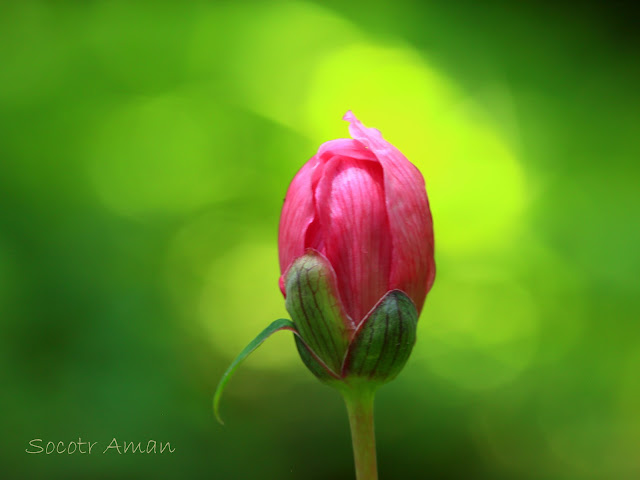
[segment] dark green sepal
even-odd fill
[[[329,369],[310,349],[301,339],[298,335],[294,335],[296,346],[301,359],[305,365],[317,378],[326,383],[330,383],[341,378]]]
[[[385,383],[393,379],[401,371],[409,357],[416,340],[416,332],[418,313],[412,301],[403,291],[394,290],[387,293],[358,329],[355,334],[344,361],[342,376],[346,378],[358,378],[371,380],[380,383]]]
[[[335,274],[327,259],[317,252],[309,250],[306,254],[297,259],[288,270],[285,281],[286,291],[286,307],[302,340],[326,367],[337,376],[341,371],[344,358],[353,329],[352,322],[343,309],[337,291]],[[310,367],[303,353],[301,354],[303,361],[315,374],[315,367]]]

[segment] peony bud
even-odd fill
[[[415,340],[415,326],[426,296],[434,281],[435,271],[432,219],[422,175],[397,149],[383,139],[379,131],[364,127],[349,110],[344,117],[350,124],[351,139],[332,140],[321,145],[316,155],[305,164],[291,182],[283,207],[279,227],[280,287],[286,299],[286,305],[297,331],[296,342],[302,359],[315,375],[326,381],[358,377],[384,382],[394,377],[405,364]]]

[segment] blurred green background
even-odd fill
[[[380,390],[376,404],[381,479],[640,479],[640,243],[638,177],[640,148],[638,39],[633,12],[617,5],[490,1],[326,2],[2,2],[0,13],[0,469],[4,478],[54,478],[353,479],[347,416],[338,394],[318,382],[300,363],[290,334],[278,334],[254,353],[230,384],[222,404],[225,427],[214,422],[210,404],[216,382],[233,357],[271,320],[287,315],[278,287],[277,224],[284,194],[293,175],[324,141],[349,135],[341,116],[350,108],[367,125],[380,129],[424,173],[434,216],[438,274],[422,315],[414,354],[399,379]],[[69,441],[80,438],[106,446],[111,440],[168,442],[177,450],[172,455],[28,455],[28,440]]]

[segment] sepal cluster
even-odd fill
[[[377,384],[383,384],[395,378],[405,365],[415,344],[418,313],[411,299],[401,290],[391,290],[382,297],[359,325],[355,325],[342,308],[331,265],[322,255],[314,251],[310,251],[293,263],[286,276],[286,306],[297,332],[295,339],[297,348],[303,362],[312,373],[321,380],[330,384],[340,381],[365,381]]]
[[[352,386],[371,391],[395,378],[405,365],[415,344],[418,313],[412,300],[401,290],[391,290],[385,294],[358,325],[346,314],[339,297],[334,271],[328,261],[318,252],[310,250],[292,264],[286,276],[286,307],[293,321],[282,319],[276,320],[258,335],[238,356],[223,375],[214,394],[214,412],[219,422],[223,423],[219,414],[219,405],[222,393],[230,378],[241,363],[270,336],[277,331],[285,330],[293,332],[299,354],[303,362],[312,373],[323,382],[342,391],[348,391]]]

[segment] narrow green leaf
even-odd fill
[[[401,371],[409,357],[416,340],[416,331],[418,314],[414,305],[407,295],[397,289],[387,293],[357,331],[348,351],[343,368],[343,375],[350,377],[359,377],[382,383],[390,381]]]
[[[294,325],[290,320],[284,319],[278,319],[272,323],[259,334],[254,340],[249,343],[235,359],[224,373],[218,384],[213,400],[213,408],[215,416],[220,423],[224,424],[219,413],[219,407],[221,396],[226,385],[235,371],[242,362],[270,336],[274,333],[281,330],[289,330],[297,333]]]

